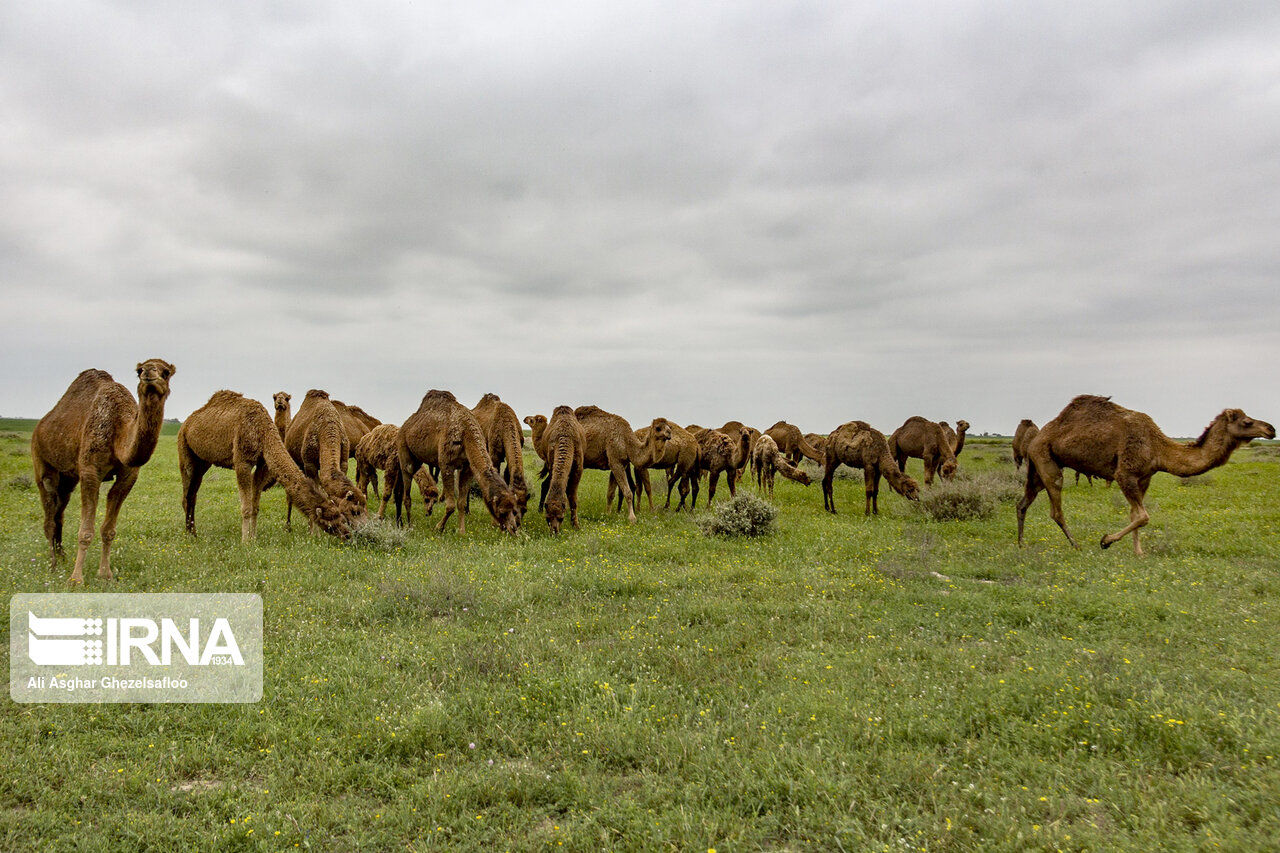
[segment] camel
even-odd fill
[[[283,391],[278,391],[273,395],[274,411],[274,422],[278,430],[281,439],[283,440],[291,419],[291,395]]]
[[[954,456],[958,458],[964,446],[967,431],[971,425],[966,421],[962,419],[957,421],[956,428],[953,430],[947,421],[937,422],[946,436],[951,447]]]
[[[366,497],[348,477],[346,471],[351,448],[340,415],[325,390],[312,389],[307,392],[297,413],[292,419],[284,440],[290,455],[307,476],[318,483],[330,495],[338,500],[344,511],[354,519],[362,519],[366,514]],[[286,495],[286,530],[291,528],[292,500]]]
[[[708,474],[708,494],[707,505],[709,509],[713,501],[720,473],[734,469],[741,470],[750,454],[750,432],[742,431],[735,440],[719,430],[703,430],[698,437],[700,461],[699,470]],[[727,475],[727,482],[732,496],[736,496],[736,478]],[[697,488],[695,484],[692,497],[691,508],[696,506]]]
[[[69,582],[74,585],[83,584],[83,565],[92,539],[101,482],[116,480],[107,495],[107,505],[100,531],[102,546],[98,577],[111,580],[110,554],[121,506],[137,479],[141,467],[151,458],[158,441],[170,380],[177,369],[162,359],[149,359],[136,365],[139,380],[137,401],[104,370],[89,369],[80,373],[57,403],[37,424],[30,443],[35,479],[43,506],[45,536],[50,545],[51,569],[55,569],[62,547],[63,515],[76,484],[81,487],[81,517],[76,560]]]
[[[196,499],[204,475],[211,465],[235,471],[241,506],[242,542],[246,543],[256,538],[260,495],[268,478],[281,483],[290,501],[295,504],[324,531],[343,539],[350,536],[349,520],[336,500],[303,474],[287,451],[276,425],[261,404],[233,391],[223,390],[214,393],[206,404],[188,417],[179,430],[177,440],[179,467],[183,484],[182,500],[187,532],[196,535],[195,514]]]
[[[792,465],[798,465],[802,457],[809,458],[819,464],[823,464],[823,457],[821,452],[810,444],[802,435],[799,428],[784,421],[780,421],[765,431],[776,443],[780,451],[785,454]]]
[[[483,431],[474,414],[449,391],[431,390],[423,398],[418,410],[401,425],[397,443],[402,491],[407,492],[420,467],[425,464],[438,466],[445,499],[445,512],[436,529],[442,533],[453,512],[459,512],[458,532],[465,535],[465,521],[468,509],[465,499],[473,477],[477,481],[486,507],[501,530],[512,535],[518,530],[521,519],[516,496],[493,466]]]
[[[1239,409],[1223,410],[1194,442],[1185,445],[1167,437],[1147,414],[1120,407],[1107,397],[1084,395],[1075,397],[1055,418],[1047,423],[1025,448],[1028,467],[1025,493],[1017,505],[1018,541],[1021,547],[1026,511],[1042,488],[1049,492],[1050,514],[1073,547],[1078,547],[1067,528],[1061,505],[1062,467],[1073,467],[1080,472],[1114,479],[1130,505],[1130,523],[1118,532],[1103,535],[1100,545],[1104,550],[1132,532],[1135,555],[1142,556],[1138,530],[1150,521],[1143,500],[1153,474],[1162,471],[1181,477],[1193,476],[1225,464],[1236,449],[1256,438],[1275,438],[1274,426],[1252,418]]]
[[[890,445],[883,434],[863,421],[851,421],[840,426],[829,435],[826,448],[823,480],[824,508],[835,515],[833,484],[835,470],[842,463],[863,470],[866,501],[864,515],[878,514],[878,495],[880,476],[884,476],[892,489],[908,500],[919,500],[919,486],[915,480],[903,472],[890,450]]]
[[[404,513],[411,513],[411,489],[408,497],[402,492],[400,476],[398,449],[398,438],[399,428],[393,424],[379,424],[365,434],[356,447],[354,455],[356,462],[357,486],[369,494],[378,495],[378,471],[384,471],[383,485],[377,517],[383,519],[388,501],[394,498],[397,525],[402,524],[402,506]],[[438,488],[425,466],[416,473],[414,478],[417,483],[425,505],[425,515],[430,516],[439,496]]]
[[[531,443],[535,451],[543,461],[547,462],[547,451],[545,437],[545,431],[549,423],[547,417],[539,414],[524,417],[523,422],[531,427]]]
[[[637,439],[648,447],[650,462],[636,471],[638,488],[650,497],[650,505],[652,509],[651,486],[648,469],[659,468],[666,470],[667,496],[664,509],[669,509],[673,489],[678,485],[681,498],[676,511],[683,509],[692,486],[696,494],[699,456],[697,439],[686,430],[675,423],[664,418],[655,418],[650,426],[636,432]]]
[[[523,457],[523,433],[519,419],[512,407],[505,403],[496,394],[486,393],[472,410],[485,434],[488,450],[495,468],[502,469],[505,463],[504,480],[516,495],[518,510],[521,516],[527,510],[528,490],[524,472]]]
[[[577,494],[584,467],[587,442],[586,432],[570,406],[557,406],[543,432],[550,457],[549,489],[544,502],[546,520],[553,534],[558,535],[567,511],[574,529],[579,528]]]
[[[741,434],[745,432],[748,436],[748,449],[737,466],[727,469],[727,476],[735,488],[740,480],[743,472],[752,459],[751,453],[755,446],[757,441],[762,434],[759,430],[745,425],[738,421],[729,421],[719,430],[730,437],[731,441],[738,442]]]
[[[1031,419],[1022,419],[1015,430],[1012,442],[1012,453],[1016,468],[1020,469],[1025,458],[1026,449],[1030,441],[1040,430]]]
[[[889,437],[889,447],[900,469],[905,473],[907,458],[920,458],[925,465],[924,485],[931,485],[936,471],[945,480],[951,480],[956,474],[956,461],[952,444],[939,424],[918,416],[912,416]]]
[[[343,472],[347,471],[347,460],[354,457],[354,450],[359,442],[373,427],[382,423],[370,416],[357,406],[350,406],[339,400],[330,400],[338,414],[349,449],[349,456],[343,458]]]
[[[649,510],[653,510],[652,490],[648,475],[649,468],[661,466],[666,454],[666,444],[672,434],[669,423],[664,418],[659,426],[656,418],[653,423],[634,432],[635,438],[643,450],[641,458],[632,461],[635,498],[642,496],[648,487]],[[612,508],[616,492],[619,511],[622,507],[622,493],[617,489],[615,481],[611,478],[608,484],[606,504]]]
[[[780,473],[785,477],[807,486],[811,484],[811,479],[807,473],[792,465],[780,451],[773,438],[766,434],[760,436],[751,452],[753,467],[756,473],[758,491],[767,490],[771,500],[773,498],[775,473]]]
[[[639,442],[626,419],[605,411],[594,405],[579,406],[574,413],[582,425],[586,436],[584,462],[585,468],[610,471],[612,480],[621,491],[623,500],[628,509],[628,522],[635,523],[634,482],[631,475],[631,465],[636,464],[645,465],[646,452],[644,446]],[[549,487],[549,482],[543,482],[544,491]]]

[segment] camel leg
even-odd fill
[[[1139,529],[1147,524],[1149,520],[1149,515],[1142,503],[1149,480],[1145,482],[1127,478],[1119,481],[1120,488],[1130,505],[1130,524],[1116,533],[1104,535],[1101,540],[1101,547],[1105,549],[1132,532],[1134,537],[1135,554],[1139,557],[1143,555],[1139,541]]]
[[[712,505],[717,485],[720,474],[720,470],[709,472],[708,496],[706,505],[709,510]]]
[[[881,475],[878,466],[871,473],[871,478],[873,483],[872,500],[872,513],[878,516],[878,495]]]
[[[825,463],[822,486],[824,501],[824,509],[836,515],[836,509],[834,501],[833,486],[834,472],[840,463],[829,455]]]
[[[123,503],[136,481],[140,470],[139,468],[127,468],[117,476],[116,481],[108,492],[106,509],[100,532],[102,542],[100,564],[97,577],[106,580],[111,580],[113,576],[110,566],[110,552],[116,535],[117,519]]]
[[[443,532],[447,522],[455,510],[459,508],[459,499],[456,472],[452,470],[446,469],[442,466],[440,479],[444,487],[445,497],[445,510],[442,518],[436,527],[437,532]]]
[[[469,512],[469,505],[471,493],[471,474],[469,468],[457,470],[458,493],[462,498],[462,502],[459,508],[459,524],[458,531],[459,535],[465,534],[465,526],[466,518]]]
[[[542,478],[540,490],[540,495],[538,507],[538,512],[543,512],[544,510],[546,498],[549,490],[550,482],[550,476],[546,476]]]
[[[97,505],[101,483],[94,471],[87,476],[81,476],[81,519],[77,539],[77,554],[73,571],[68,581],[73,585],[83,585],[83,568],[87,550],[93,539]]]
[[[932,484],[937,466],[937,458],[934,456],[925,456],[922,460],[924,464],[924,485],[928,486]]]
[[[690,473],[691,481],[691,501],[689,506],[690,512],[694,511],[701,486],[701,471],[696,469]]]
[[[636,469],[636,478],[639,489],[641,489],[647,497],[650,511],[654,510],[651,481],[649,475],[649,468]]]
[[[180,475],[182,479],[182,499],[185,518],[186,532],[192,535],[196,535],[195,514],[196,498],[204,476],[209,467],[208,463],[194,456],[183,441],[178,446]]]
[[[242,460],[238,460],[233,466],[238,488],[241,507],[242,535],[242,544],[252,541],[253,515],[253,475],[251,467]]]
[[[630,477],[624,463],[617,460],[610,460],[609,464],[612,477],[617,481],[623,500],[628,507],[628,522],[633,524],[636,520],[634,508],[634,494],[628,484]]]
[[[574,529],[579,529],[578,500],[578,491],[583,468],[575,463],[571,468],[566,489],[567,502],[569,507],[571,524]]]
[[[385,518],[385,513],[388,502],[392,500],[394,490],[397,505],[401,504],[399,487],[393,488],[392,478],[389,471],[382,477],[380,493],[380,503],[377,514],[377,518],[381,520]],[[397,511],[397,525],[401,514]],[[375,495],[380,492],[375,485]]]
[[[74,479],[64,477],[37,458],[34,462],[35,479],[40,495],[44,517],[44,528],[46,539],[50,546],[51,569],[56,567],[57,558],[61,550],[61,537],[62,515],[66,502],[63,492],[63,481],[69,480],[73,489],[75,483]],[[67,489],[65,495],[69,496],[71,489]]]
[[[1023,497],[1018,501],[1017,508],[1018,534],[1018,543],[1020,548],[1023,544],[1023,536],[1026,512],[1037,496],[1043,485],[1039,477],[1035,463],[1027,458],[1027,478]]]
[[[864,491],[865,499],[864,516],[871,516],[873,513],[878,514],[878,507],[876,503],[879,476],[878,472],[873,472],[870,467],[864,467]]]

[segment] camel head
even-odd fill
[[[344,541],[350,537],[353,518],[343,510],[335,499],[326,497],[324,501],[315,507],[313,511],[314,517],[318,526],[327,533],[335,536]]]
[[[901,495],[908,500],[914,501],[918,501],[920,497],[920,488],[918,482],[913,478],[904,474],[901,481],[899,490]]]
[[[438,487],[430,478],[424,466],[415,475],[414,480],[418,483],[423,499],[425,507],[425,515],[430,516],[435,506],[439,499],[439,491]]]
[[[279,413],[288,412],[290,408],[291,394],[282,391],[274,393],[273,398],[275,411]]]
[[[809,474],[803,470],[799,470],[795,480],[805,486],[811,485],[812,480]]]
[[[518,531],[521,521],[522,513],[515,493],[504,485],[502,489],[496,491],[491,500],[486,501],[491,514],[498,527],[505,533],[513,534]]]
[[[548,422],[547,416],[540,415],[532,415],[524,417],[523,422],[536,432],[540,427],[545,428]]]
[[[950,480],[955,477],[957,469],[957,462],[953,459],[948,459],[941,464],[939,471],[940,476],[945,480]]]
[[[962,419],[957,421],[956,428],[956,433],[964,433],[970,428],[970,424],[966,421]]]
[[[152,358],[137,364],[136,371],[139,378],[138,394],[140,398],[145,393],[155,394],[163,398],[169,394],[169,379],[177,371],[173,365],[161,359]]]
[[[548,525],[552,533],[558,535],[567,511],[567,504],[564,498],[549,495],[544,504],[544,511]]]
[[[1247,443],[1255,438],[1274,439],[1276,434],[1274,427],[1269,423],[1251,418],[1244,411],[1237,409],[1227,409],[1220,414],[1210,429],[1220,421],[1224,422],[1229,436],[1237,442],[1241,444]]]

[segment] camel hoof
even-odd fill
[[[1108,549],[1112,543],[1108,541],[1107,537],[1105,534],[1100,541],[1100,546],[1102,550]]]

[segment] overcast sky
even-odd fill
[[[734,417],[764,427],[781,418],[822,433],[856,417],[889,432],[910,415],[969,420],[975,431],[1010,432],[1022,416],[1047,421],[1076,393],[1099,393],[1148,412],[1171,434],[1196,434],[1227,405],[1280,423],[1280,4],[1265,2],[582,2],[99,2],[47,0],[0,4],[0,415],[41,416],[82,368],[102,367],[133,390],[135,362],[160,356],[178,365],[166,414],[182,418],[222,387],[260,398],[318,387],[398,424],[431,388],[451,389],[466,404],[494,390],[523,414],[593,402],[643,424],[656,415],[714,426]]]

